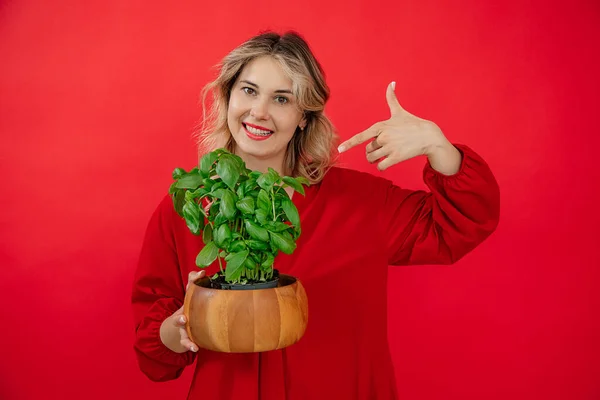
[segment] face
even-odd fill
[[[253,60],[245,66],[236,81],[231,92],[228,109],[228,126],[236,144],[236,153],[248,162],[250,158],[274,163],[273,168],[278,168],[283,162],[287,146],[294,134],[298,126],[303,128],[306,122],[297,105],[297,101],[292,92],[292,81],[284,72],[277,61],[271,57],[265,56]]]

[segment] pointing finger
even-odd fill
[[[338,151],[341,153],[350,149],[371,139],[375,137],[379,134],[379,126],[380,125],[376,124],[364,131],[355,135],[351,138],[343,143],[338,147]]]

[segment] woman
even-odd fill
[[[201,239],[191,234],[166,196],[150,220],[133,288],[133,305],[136,322],[135,349],[141,370],[153,381],[176,379],[188,364],[197,363],[188,399],[397,399],[395,381],[387,339],[387,265],[450,264],[464,256],[494,231],[499,218],[499,193],[497,184],[486,163],[467,146],[452,145],[434,123],[415,117],[399,106],[391,83],[386,94],[392,116],[341,144],[340,153],[366,142],[366,158],[383,170],[399,162],[421,155],[428,157],[423,176],[430,192],[405,190],[382,178],[333,166],[335,137],[332,126],[323,111],[330,94],[321,69],[306,43],[296,34],[265,33],[247,41],[224,58],[218,78],[206,88],[214,94],[213,110],[202,133],[203,146],[225,147],[239,155],[250,169],[265,171],[270,166],[282,174],[307,177],[312,183],[304,196],[292,195],[299,212],[303,231],[294,255],[279,254],[275,263],[278,270],[298,277],[304,284],[310,303],[310,319],[304,338],[286,349],[256,354],[224,354],[201,349],[185,335],[182,307],[187,282],[204,275],[195,265],[195,258],[202,246]],[[210,275],[219,268],[215,265],[206,269]]]

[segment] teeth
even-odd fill
[[[257,129],[247,125],[245,125],[247,130],[251,133],[257,135],[263,136],[267,136],[271,134],[271,131],[265,130],[267,131],[263,130]]]

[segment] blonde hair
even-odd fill
[[[284,167],[294,176],[301,176],[316,184],[321,181],[329,168],[335,164],[335,156],[333,150],[338,139],[333,125],[323,111],[330,94],[323,70],[303,38],[295,32],[288,32],[282,35],[272,32],[266,32],[252,38],[240,45],[228,54],[217,66],[219,72],[217,78],[205,86],[202,92],[203,118],[198,134],[199,153],[213,150],[220,147],[224,147],[231,152],[235,152],[235,144],[227,123],[227,112],[231,90],[237,78],[245,66],[252,60],[262,56],[270,56],[277,60],[293,84],[293,92],[296,97],[298,106],[303,113],[307,123],[303,131],[298,127],[287,148]],[[212,103],[207,116],[205,103],[208,92],[212,93]]]

